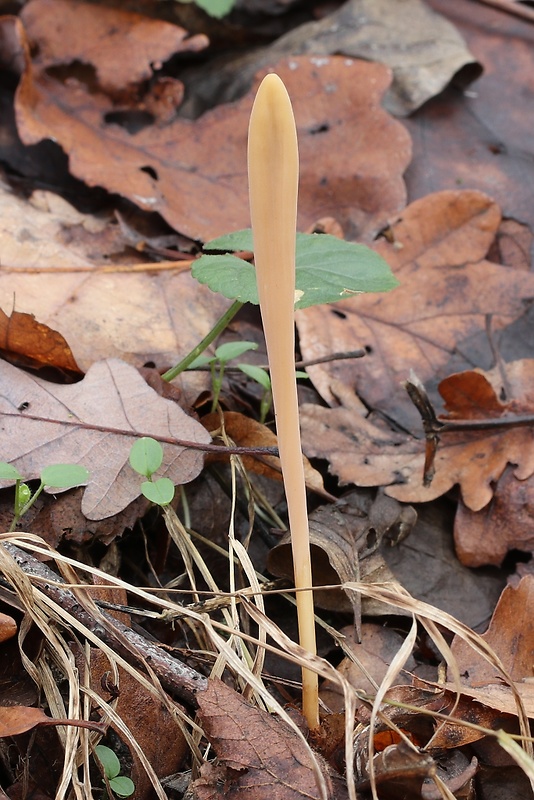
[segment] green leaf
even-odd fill
[[[132,468],[141,475],[150,478],[153,473],[161,466],[163,459],[163,448],[159,442],[150,437],[141,437],[135,441],[130,450],[129,461]]]
[[[258,346],[256,343],[248,341],[238,341],[236,342],[231,342],[225,343],[216,348],[215,354],[219,361],[225,363],[239,357],[249,350],[257,350]]]
[[[253,251],[253,235],[251,227],[239,231],[235,231],[216,238],[206,243],[203,248],[204,251],[220,251],[224,252],[249,251]]]
[[[109,780],[110,787],[114,793],[119,797],[129,797],[135,792],[135,785],[130,778],[123,776],[119,776]]]
[[[297,379],[309,379],[310,376],[309,376],[307,372],[303,371],[297,370],[295,374]]]
[[[255,270],[252,265],[235,256],[226,254],[227,255],[203,255],[193,263],[191,270],[192,275],[202,284],[207,284],[212,291],[217,292],[230,299],[236,299],[243,303],[250,302],[255,304],[259,303],[256,284]]]
[[[81,465],[73,464],[55,464],[43,468],[40,477],[43,485],[52,488],[70,488],[87,483],[89,477],[89,473],[87,469]]]
[[[0,462],[0,480],[22,480],[23,476],[10,464],[6,462]]]
[[[234,6],[235,0],[195,0],[196,5],[205,11],[211,16],[220,19],[229,13]]]
[[[120,762],[114,751],[103,745],[97,745],[95,748],[95,753],[98,759],[101,763],[104,769],[105,774],[108,779],[113,779],[120,773]]]
[[[320,234],[297,234],[296,277],[296,285],[297,293],[302,292],[295,305],[296,308],[304,308],[314,305],[345,299],[359,293],[388,291],[399,285],[388,264],[382,257],[366,246],[342,240],[330,235]]]
[[[186,369],[197,369],[200,367],[207,366],[216,361],[216,356],[199,355]]]
[[[304,308],[318,304],[335,302],[363,292],[378,292],[387,291],[397,286],[398,282],[384,259],[368,247],[343,240],[324,234],[297,234],[296,261],[296,297],[295,308]],[[204,255],[192,266],[192,274],[201,283],[231,299],[258,304],[258,298],[254,266],[232,255]],[[222,237],[214,241],[219,246],[229,237]],[[237,241],[241,244],[239,237],[235,234]],[[237,232],[244,238],[244,232]],[[207,247],[213,247],[212,241]]]
[[[242,372],[262,386],[266,392],[271,388],[271,381],[268,372],[262,368],[254,365],[240,363],[237,366]]]
[[[148,500],[157,505],[162,506],[168,505],[173,500],[175,489],[173,482],[170,479],[163,477],[153,482],[149,481],[143,482],[141,486],[141,490],[143,494]]]
[[[15,499],[15,511],[16,515],[21,515],[23,512],[26,505],[32,497],[32,492],[29,486],[25,483],[19,483],[18,488]]]

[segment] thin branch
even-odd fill
[[[87,423],[75,420],[63,420],[51,419],[37,415],[32,415],[25,412],[18,413],[12,412],[1,412],[0,416],[23,418],[39,422],[45,422],[58,425],[95,431],[130,437],[147,437],[152,438],[160,442],[183,447],[187,449],[194,449],[214,453],[242,455],[270,455],[278,456],[278,449],[274,447],[244,447],[236,446],[232,447],[198,442],[167,437],[152,433],[145,433],[138,431],[127,431],[123,429]]]
[[[31,555],[8,542],[1,544],[25,573],[38,579],[40,583],[39,587],[43,594],[60,606],[69,614],[93,633],[129,663],[137,668],[142,667],[144,662],[148,663],[166,690],[193,706],[197,707],[196,694],[206,689],[208,685],[207,678],[188,666],[179,661],[155,643],[150,641],[102,610],[100,620],[96,619],[82,607],[80,600],[72,591],[56,586],[63,581],[54,571]]]

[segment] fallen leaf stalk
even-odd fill
[[[283,83],[277,75],[271,74],[264,78],[258,90],[250,117],[248,147],[248,175],[257,285],[270,370],[280,458],[287,501],[292,544],[295,586],[297,590],[296,598],[300,644],[312,654],[316,654],[316,646],[307,506],[301,445],[294,355],[295,347],[294,317],[296,226],[299,166],[296,128],[290,99]],[[303,712],[311,730],[318,728],[318,677],[313,671],[303,668]]]

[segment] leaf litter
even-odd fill
[[[355,524],[346,525],[336,508],[317,508],[317,584],[334,584],[316,592],[336,627],[325,628],[347,658],[338,672],[322,657],[310,662],[337,692],[341,734],[334,732],[334,714],[324,718],[324,740],[312,742],[326,761],[301,740],[278,700],[299,694],[281,682],[284,658],[297,663],[307,656],[246,596],[225,595],[218,587],[260,589],[253,568],[263,571],[276,554],[291,582],[288,560],[276,529],[285,526],[271,460],[203,467],[202,453],[167,443],[164,469],[178,485],[195,478],[191,498],[220,482],[212,518],[219,550],[203,536],[203,514],[182,490],[184,526],[165,515],[173,537],[154,519],[128,535],[138,512],[116,513],[139,493],[139,476],[127,474],[128,443],[136,434],[209,443],[211,435],[175,403],[150,389],[135,368],[151,362],[162,372],[201,338],[228,304],[193,282],[183,267],[195,252],[194,243],[248,225],[242,154],[252,90],[192,121],[180,115],[187,76],[168,59],[208,58],[208,39],[165,21],[105,8],[99,17],[86,4],[31,0],[18,19],[1,19],[4,55],[20,78],[16,101],[18,132],[27,145],[51,137],[66,150],[72,174],[162,215],[188,251],[154,269],[141,250],[155,236],[132,234],[112,216],[84,214],[53,194],[35,192],[30,202],[6,187],[0,298],[5,316],[4,353],[42,372],[39,377],[4,363],[2,456],[31,478],[55,460],[84,461],[92,473],[81,508],[94,521],[116,514],[105,557],[78,546],[100,536],[95,527],[69,540],[67,517],[55,516],[53,542],[61,552],[44,548],[38,514],[29,533],[2,537],[53,560],[74,596],[69,606],[39,562],[21,554],[18,569],[2,555],[2,572],[15,591],[1,596],[18,623],[21,607],[40,630],[45,657],[24,663],[41,685],[55,721],[80,719],[93,707],[133,753],[139,796],[175,796],[180,780],[168,772],[193,768],[196,796],[240,795],[244,791],[270,796],[347,796],[407,792],[409,797],[460,796],[492,786],[487,766],[500,765],[507,750],[508,797],[527,796],[531,790],[513,770],[514,758],[531,775],[525,715],[531,715],[529,644],[530,578],[503,593],[485,637],[477,637],[463,622],[481,629],[495,604],[506,573],[459,572],[458,587],[473,577],[472,600],[461,587],[455,605],[438,584],[449,581],[442,546],[429,546],[439,527],[429,512],[443,495],[452,512],[457,555],[469,566],[498,565],[513,548],[531,553],[533,451],[530,388],[532,350],[529,308],[533,293],[527,214],[519,214],[525,175],[499,183],[491,170],[463,170],[457,153],[452,167],[444,143],[456,141],[439,109],[463,109],[469,101],[450,88],[406,122],[413,133],[430,118],[442,151],[421,155],[421,137],[407,177],[412,202],[407,206],[403,176],[412,148],[405,129],[380,108],[391,78],[384,66],[356,61],[340,38],[322,46],[305,25],[281,38],[240,78],[251,81],[275,66],[294,98],[302,152],[301,229],[323,230],[368,242],[386,259],[402,285],[389,295],[365,296],[300,311],[297,320],[303,361],[365,347],[366,358],[337,360],[307,367],[317,394],[307,387],[301,416],[307,455],[325,460],[341,484],[382,488],[391,496],[356,493]],[[222,395],[225,411],[209,427],[246,444],[272,442],[273,433],[250,418],[250,399],[230,374]],[[88,739],[74,729],[61,740],[63,768],[51,775],[33,758],[31,780],[49,796],[66,797],[77,745],[82,747],[85,797],[92,796]],[[401,385],[412,368],[424,384],[439,426],[433,483],[423,487],[426,437],[418,414]],[[188,748],[175,750],[175,764],[159,763],[150,741],[167,714],[169,737],[177,720]],[[179,670],[182,657],[192,663],[205,691],[178,705],[167,670]],[[349,600],[359,596],[376,638],[357,643],[337,613],[360,608]],[[382,534],[411,511],[411,502],[427,524],[389,549]],[[467,51],[425,85],[425,54],[421,49],[420,98],[435,95],[462,64],[473,63]],[[173,650],[162,666],[140,637],[123,646],[133,619],[143,619],[148,632]],[[60,357],[71,350],[86,377],[78,383],[51,383],[47,368],[65,369]],[[100,628],[105,603],[130,615],[111,646]],[[181,380],[188,401],[200,409],[208,375],[201,373]],[[124,595],[105,595],[102,587],[88,588],[85,575],[97,577],[93,557]],[[447,164],[422,189],[416,180],[428,159]],[[219,766],[203,758],[191,732],[202,733],[219,757]],[[86,648],[76,676],[70,660],[73,629]],[[484,164],[480,147],[495,156],[504,151],[480,137],[470,166]],[[69,695],[51,676],[48,657],[60,665],[71,686]],[[387,612],[400,632],[390,651],[382,621]],[[84,37],[67,37],[73,12],[84,17]],[[149,711],[132,701],[140,683],[155,701]],[[410,571],[422,576],[413,600],[404,593]],[[525,755],[503,734],[493,735],[497,726],[523,738]],[[376,513],[382,498],[398,511],[389,522]],[[218,598],[204,599],[192,563]],[[224,493],[242,509],[228,525]],[[269,671],[261,669],[266,630],[271,637]],[[150,662],[165,690],[148,680],[141,664]],[[461,23],[470,42],[481,45],[483,33]],[[313,484],[322,489],[323,463],[314,461]],[[440,683],[436,663],[442,657],[448,664],[447,683]],[[48,623],[51,614],[63,622],[65,640]],[[15,796],[21,785],[13,772],[5,787]],[[419,621],[418,640],[405,621],[414,613]],[[436,625],[457,634],[450,649]],[[452,524],[440,532],[452,555]],[[244,583],[230,567],[237,556],[245,573]],[[504,46],[493,33],[489,60]],[[288,607],[281,612],[271,610],[291,630]],[[119,59],[131,34],[139,44]],[[205,681],[210,668],[228,684]],[[490,425],[475,430],[453,428],[460,423]],[[254,509],[263,538],[252,536]],[[371,711],[375,690],[387,702]],[[28,326],[20,345],[14,322]],[[250,750],[252,729],[263,747]],[[486,99],[490,74],[478,83]],[[340,487],[327,478],[327,490],[337,496]],[[191,716],[197,701],[203,710],[196,723]],[[403,66],[394,64],[396,93]],[[34,342],[56,342],[39,353]],[[505,14],[476,6],[476,14]],[[421,558],[408,567],[410,548]],[[59,10],[63,27],[49,24]],[[333,657],[331,638],[321,654]],[[160,596],[136,586],[158,586]],[[80,705],[82,688],[92,703]]]

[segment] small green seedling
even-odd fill
[[[243,341],[225,343],[216,348],[214,356],[200,355],[189,365],[189,369],[194,369],[203,366],[209,366],[212,378],[212,393],[213,395],[211,411],[214,412],[217,408],[225,370],[226,366],[230,361],[242,356],[245,352],[257,349],[258,345],[253,342]]]
[[[302,309],[315,305],[335,302],[363,293],[388,291],[399,285],[387,262],[382,257],[367,246],[339,239],[331,235],[297,233],[296,241],[294,309]],[[193,263],[191,273],[200,283],[234,301],[208,333],[184,358],[162,376],[164,380],[171,381],[191,365],[222,332],[246,302],[258,305],[259,301],[255,266],[232,254],[241,251],[254,252],[252,229],[247,229],[227,234],[205,244],[203,255]]]
[[[272,405],[272,391],[270,375],[266,370],[259,366],[240,363],[237,366],[243,373],[258,383],[264,390],[260,403],[259,421],[264,424]],[[303,371],[298,370],[294,373],[297,379],[308,379],[309,377],[307,373]]]
[[[119,774],[121,769],[119,760],[113,750],[103,745],[97,745],[95,748],[95,754],[102,767],[108,782],[109,786],[115,795],[122,798],[130,797],[135,792],[135,785],[131,779]]]
[[[159,442],[149,437],[142,437],[135,441],[130,451],[129,463],[136,472],[148,479],[141,484],[142,494],[151,502],[162,507],[171,503],[174,497],[175,489],[173,482],[169,478],[163,477],[153,480],[153,475],[160,467],[163,461],[163,448]]]
[[[58,464],[45,467],[42,471],[40,477],[40,483],[37,489],[33,494],[24,477],[10,463],[0,462],[0,480],[15,480],[14,518],[10,528],[10,532],[14,531],[20,519],[32,506],[45,488],[54,489],[64,489],[73,488],[87,483],[89,476],[88,470],[84,466],[73,464]]]
[[[182,3],[188,3],[192,2],[212,17],[220,19],[229,13],[235,4],[235,0],[178,0]]]

